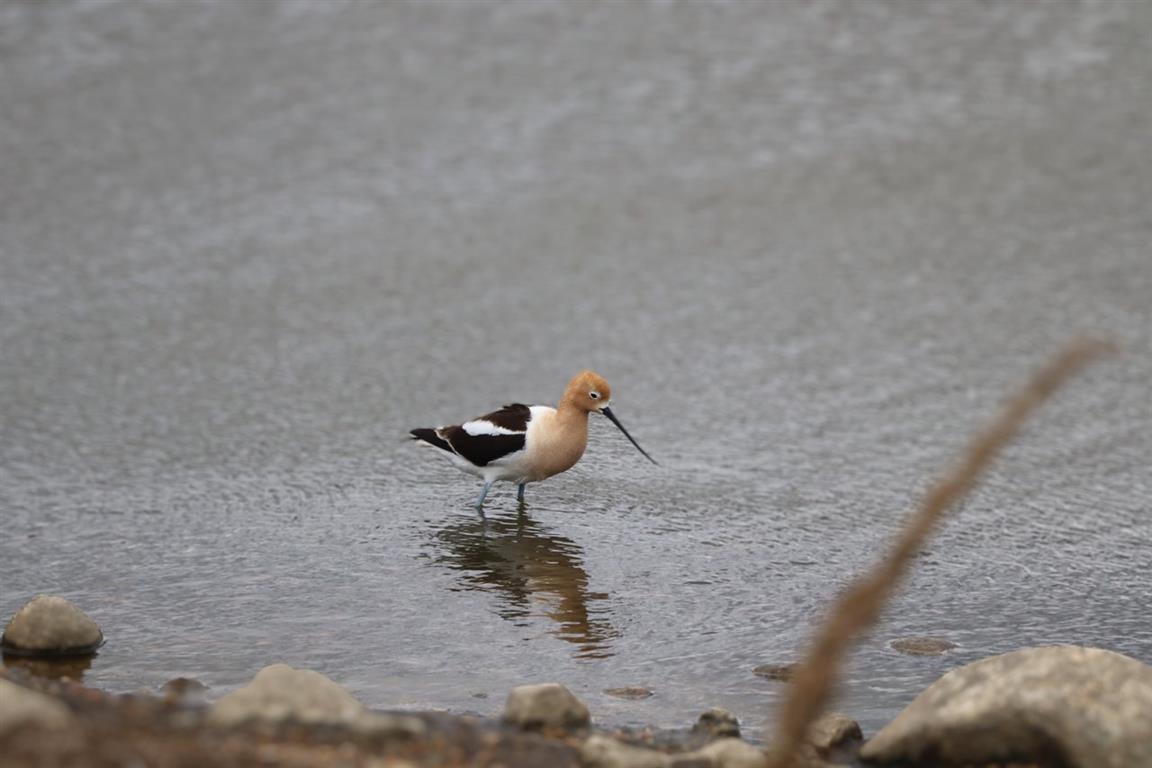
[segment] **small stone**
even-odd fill
[[[582,744],[580,750],[583,763],[590,768],[669,768],[672,761],[669,755],[653,750],[624,744],[612,738],[601,735],[593,735]]]
[[[387,736],[394,738],[418,738],[425,735],[427,728],[426,723],[419,716],[391,713],[375,713],[369,711],[355,721],[354,727],[361,732]]]
[[[893,640],[889,644],[892,649],[904,654],[914,656],[929,656],[942,655],[950,650],[955,649],[957,645],[946,640],[927,637],[913,637]]]
[[[545,683],[543,684],[518,686],[510,692],[505,705],[504,720],[526,729],[549,728],[576,728],[588,725],[590,721],[590,714],[587,706],[565,687],[557,683]]]
[[[179,677],[168,681],[161,688],[161,695],[167,702],[186,704],[199,704],[205,701],[207,693],[207,686],[195,679]]]
[[[763,664],[756,667],[752,670],[754,675],[772,680],[786,682],[791,680],[796,668],[795,664],[787,663],[782,664]]]
[[[764,752],[752,745],[738,738],[722,738],[698,750],[682,755],[677,762],[685,761],[696,758],[704,758],[715,768],[767,768],[767,757]]]
[[[47,729],[61,730],[71,728],[75,718],[67,707],[61,702],[48,696],[0,678],[0,737],[15,729],[31,725]]]
[[[619,688],[610,688],[604,690],[604,694],[617,698],[632,700],[646,699],[654,695],[653,691],[647,688],[641,687],[621,687]]]
[[[296,669],[284,664],[274,664],[264,668],[246,685],[224,696],[213,706],[209,717],[212,722],[222,725],[231,725],[251,720],[281,721],[290,720],[306,723],[332,723],[355,724],[368,714],[363,705],[342,687],[321,674],[310,670]]]
[[[1074,646],[1056,646],[1024,649],[974,662],[950,671],[922,692],[912,703],[861,748],[860,757],[867,763],[917,764],[930,758],[934,763],[983,765],[1007,760],[1053,762],[1056,755],[1066,768],[1128,768],[1151,765],[1152,743],[1152,667],[1112,651]]]
[[[713,738],[727,738],[740,736],[739,723],[738,718],[729,711],[719,707],[713,707],[701,714],[692,729],[693,732],[705,734]]]
[[[855,720],[844,715],[835,713],[830,713],[822,716],[809,728],[807,741],[821,753],[825,754],[836,751],[846,751],[855,750],[863,740],[861,728]]]
[[[13,616],[0,638],[0,645],[6,653],[18,655],[48,656],[57,655],[84,655],[94,653],[104,641],[103,635],[98,625],[69,601],[60,597],[40,595],[27,603]]]

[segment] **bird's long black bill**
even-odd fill
[[[659,465],[636,441],[628,432],[610,409],[609,407],[604,407],[599,410],[605,416],[620,429],[620,430],[635,447],[650,461],[654,464]]]

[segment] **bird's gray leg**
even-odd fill
[[[476,509],[481,510],[486,496],[493,483],[494,482],[486,482],[475,504]]]
[[[518,485],[517,501],[522,502],[524,501],[524,495],[525,491],[526,483],[522,483]]]

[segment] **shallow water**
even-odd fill
[[[0,370],[0,615],[41,591],[65,595],[98,619],[109,640],[84,679],[118,691],[155,686],[182,674],[225,692],[275,660],[318,669],[371,704],[495,713],[513,684],[559,679],[586,699],[600,722],[685,726],[710,705],[728,706],[756,733],[782,690],[751,668],[796,659],[831,596],[875,557],[925,485],[1005,395],[1066,338],[1083,330],[1114,334],[1127,352],[1084,376],[1045,409],[926,552],[877,631],[857,649],[838,706],[872,732],[947,668],[994,653],[1051,641],[1101,645],[1152,663],[1150,490],[1152,298],[1149,7],[1142,3],[1034,4],[920,3],[674,4],[137,4],[118,2],[9,3],[0,7]],[[506,401],[551,402],[581,367],[596,368],[614,384],[614,410],[662,467],[652,467],[604,420],[594,420],[589,452],[573,471],[533,487],[521,511],[509,486],[492,492],[486,524],[469,508],[478,483],[403,439],[407,428],[472,417]],[[891,639],[923,634],[959,644],[948,656],[915,659],[888,649]],[[602,690],[636,684],[656,693],[643,701],[614,700]]]

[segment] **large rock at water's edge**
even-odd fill
[[[1152,765],[1152,667],[1111,651],[1073,646],[1058,646],[1026,649],[981,660],[949,672],[920,694],[907,708],[863,746],[860,755],[867,763],[914,763],[931,758],[938,765],[980,764],[1017,759],[1059,764],[1074,768],[1139,768]]]
[[[589,725],[590,715],[588,707],[565,687],[557,683],[518,686],[511,691],[507,699],[503,716],[505,721],[526,728],[579,728]]]
[[[212,708],[209,717],[212,723],[229,726],[255,720],[272,722],[291,721],[314,724],[342,724],[369,731],[413,735],[418,735],[426,729],[423,721],[414,716],[372,713],[342,687],[318,672],[294,668],[284,664],[273,664],[263,669],[246,685],[222,697]]]
[[[82,655],[94,653],[104,641],[101,629],[95,622],[66,599],[54,596],[40,595],[24,605],[11,619],[0,638],[0,647],[6,653],[37,656]]]
[[[15,729],[31,725],[52,729],[66,729],[72,726],[74,718],[70,711],[63,703],[43,694],[28,689],[4,679],[0,679],[0,737]]]

